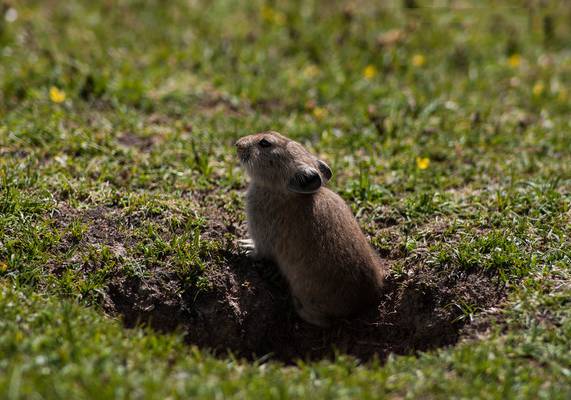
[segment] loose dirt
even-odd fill
[[[227,239],[229,234],[240,236],[244,235],[244,223],[220,208],[208,207],[209,219],[204,236],[225,241],[224,249],[211,254],[204,270],[208,283],[199,289],[183,280],[178,273],[156,269],[145,278],[118,273],[112,277],[105,290],[103,306],[108,313],[121,316],[128,328],[142,323],[162,332],[177,330],[185,332],[187,342],[222,356],[230,353],[250,359],[273,359],[290,363],[297,359],[314,360],[333,357],[337,353],[352,355],[363,361],[376,357],[383,359],[392,353],[410,354],[456,343],[471,318],[464,311],[468,304],[475,313],[495,306],[503,298],[504,288],[492,277],[477,273],[437,271],[424,265],[414,266],[400,276],[393,275],[388,279],[385,292],[377,305],[360,316],[340,323],[329,329],[322,329],[307,324],[296,315],[285,283],[275,265],[270,262],[255,262],[242,255]],[[99,208],[78,214],[62,207],[63,213],[90,224],[83,243],[100,242],[112,248],[131,246],[128,235],[109,233],[122,231],[118,225],[121,219],[116,210]],[[64,214],[59,221],[70,220]]]

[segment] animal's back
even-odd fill
[[[287,279],[294,295],[303,299],[306,307],[313,305],[322,313],[335,317],[348,315],[375,301],[382,282],[384,268],[380,259],[369,245],[349,208],[341,198],[327,188],[322,188],[312,195],[281,196],[259,187],[252,187],[248,194],[248,206],[250,233],[255,242],[260,244],[269,257],[274,259]]]
[[[244,242],[245,249],[255,256],[273,259],[278,265],[288,281],[297,311],[304,320],[316,325],[326,327],[336,319],[359,313],[376,300],[387,269],[367,241],[351,211],[342,199],[324,186],[332,176],[332,171],[327,164],[310,153],[300,144],[276,132],[265,132],[240,138],[236,144],[241,162],[251,179],[247,197],[247,216],[250,239]]]

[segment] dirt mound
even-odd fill
[[[168,276],[153,282],[124,278],[112,285],[108,294],[116,311],[124,315],[126,324],[130,326],[143,322],[161,331],[182,328],[187,332],[187,341],[223,355],[229,351],[239,356],[254,359],[269,357],[287,362],[299,359],[313,360],[332,357],[335,352],[353,355],[362,360],[377,356],[382,359],[390,353],[409,354],[455,343],[459,339],[461,330],[469,320],[462,307],[469,304],[485,309],[497,303],[502,295],[502,289],[486,276],[472,274],[448,276],[427,270],[418,271],[411,276],[389,279],[386,292],[376,308],[357,318],[345,321],[330,329],[320,329],[304,322],[296,315],[285,283],[280,276],[276,266],[270,263],[253,262],[238,254],[224,253],[224,264],[211,271],[211,288],[200,293],[184,292],[179,297]]]

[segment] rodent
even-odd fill
[[[333,176],[330,167],[306,150],[301,144],[273,131],[241,137],[236,143],[237,151],[241,162],[250,178],[246,196],[246,208],[248,232],[251,239],[242,240],[240,244],[248,249],[251,256],[275,261],[289,285],[296,311],[302,319],[314,325],[326,327],[337,321],[357,314],[378,301],[388,267],[368,242],[350,209],[343,199],[324,185]]]

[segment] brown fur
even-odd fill
[[[275,132],[265,132],[241,138],[236,144],[240,158],[251,179],[247,194],[247,210],[248,230],[253,242],[255,256],[274,260],[288,281],[299,315],[308,322],[323,327],[328,326],[336,319],[356,314],[377,300],[387,268],[367,241],[350,209],[338,195],[321,185],[332,176],[328,166],[304,149],[302,145]],[[271,144],[263,148],[259,142],[264,138]],[[308,179],[291,179],[300,175]]]

